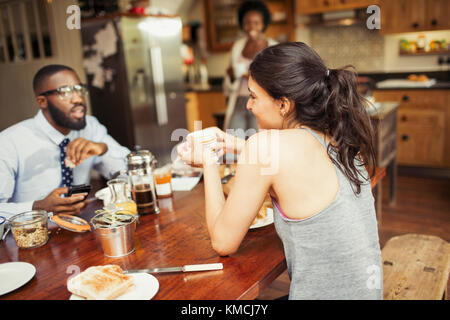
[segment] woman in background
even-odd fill
[[[251,128],[257,129],[256,120],[252,114],[246,110],[245,106],[248,99],[247,83],[249,66],[256,54],[267,47],[278,43],[274,40],[266,37],[264,33],[270,23],[271,18],[270,13],[266,5],[261,1],[245,1],[240,6],[238,10],[238,19],[241,30],[245,32],[245,36],[234,43],[231,50],[230,65],[227,71],[224,84],[225,92],[228,98],[233,100],[229,116],[225,121],[229,128],[240,129],[246,130]],[[234,103],[233,94],[238,98]]]
[[[259,132],[244,141],[216,129],[221,154],[231,152],[240,154],[233,187],[225,201],[218,167],[213,153],[205,150],[194,140],[190,139],[178,149],[180,156],[185,162],[203,167],[207,226],[213,247],[221,256],[236,253],[268,192],[272,198],[275,228],[283,243],[289,275],[291,280],[289,299],[383,299],[382,265],[374,203],[369,175],[365,167],[375,168],[372,125],[363,100],[357,90],[355,72],[346,69],[328,69],[316,52],[302,42],[280,44],[266,48],[257,55],[251,65],[248,87],[250,97],[247,107],[257,118]]]

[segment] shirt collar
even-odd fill
[[[59,145],[65,138],[69,138],[69,140],[73,140],[74,137],[75,139],[75,135],[73,130],[70,131],[68,135],[65,136],[51,125],[48,121],[43,114],[42,110],[39,110],[37,114],[34,118],[38,128],[40,128],[46,135],[49,139],[57,145]]]

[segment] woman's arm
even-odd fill
[[[265,174],[269,171],[263,169],[271,165],[267,161],[270,157],[266,134],[256,134],[245,142],[245,146],[240,155],[233,187],[226,202],[220,180],[219,167],[208,153],[204,152],[202,157],[205,186],[205,213],[208,230],[214,250],[221,255],[228,255],[236,252],[263,203],[272,183],[274,173]],[[188,157],[181,156],[183,160],[189,161]]]

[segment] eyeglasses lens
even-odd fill
[[[74,85],[76,86],[66,87],[62,87],[58,89],[58,93],[60,98],[66,100],[71,99],[74,91],[76,91],[79,96],[83,96],[87,94],[87,88],[83,85]]]

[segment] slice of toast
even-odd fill
[[[67,283],[68,290],[73,293],[89,300],[111,300],[116,298],[125,293],[134,287],[133,276],[125,275],[120,267],[116,265],[106,265],[104,266],[99,266],[91,267],[74,277],[70,279]]]

